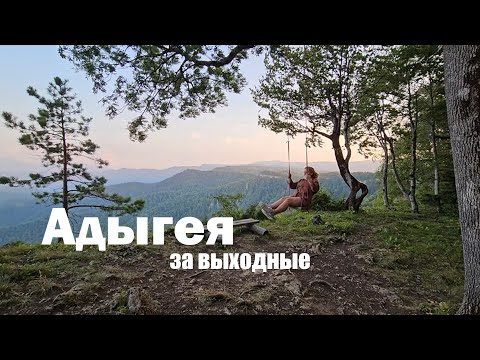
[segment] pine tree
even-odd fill
[[[123,197],[117,194],[108,194],[104,191],[107,180],[103,177],[94,177],[87,170],[83,163],[78,161],[86,159],[94,162],[100,168],[109,164],[106,161],[94,156],[99,146],[89,139],[89,126],[92,119],[84,117],[81,101],[76,100],[76,95],[72,93],[72,89],[67,85],[68,81],[55,76],[53,83],[49,83],[47,91],[48,97],[41,96],[34,87],[28,87],[27,93],[38,100],[41,105],[36,114],[30,114],[28,118],[28,124],[19,120],[10,113],[3,111],[2,116],[7,127],[20,133],[19,142],[31,150],[41,153],[41,160],[44,167],[48,168],[48,174],[33,173],[29,175],[30,179],[22,180],[12,177],[0,176],[0,184],[7,184],[11,186],[34,186],[38,188],[44,188],[55,183],[62,183],[59,191],[51,191],[33,192],[34,196],[43,202],[55,205],[61,204],[68,214],[73,208],[97,208],[120,215],[135,212],[142,209],[144,205],[144,200],[136,200],[132,202],[129,197]]]

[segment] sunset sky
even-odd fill
[[[34,98],[27,95],[26,88],[31,85],[44,95],[48,84],[56,76],[70,80],[70,85],[83,103],[84,115],[93,118],[90,131],[91,139],[100,145],[99,155],[110,162],[110,168],[151,168],[160,169],[178,165],[225,164],[243,164],[257,161],[272,160],[287,161],[286,135],[276,134],[259,126],[257,120],[259,109],[252,99],[249,89],[256,86],[263,73],[263,57],[252,57],[243,63],[242,70],[248,81],[248,85],[241,94],[228,94],[228,107],[219,108],[215,114],[205,114],[197,118],[184,120],[171,117],[167,128],[150,134],[146,141],[141,143],[131,141],[126,130],[127,122],[134,114],[126,113],[113,120],[108,120],[99,102],[102,94],[93,94],[90,81],[83,74],[75,71],[69,62],[60,58],[56,46],[0,46],[0,111],[11,112],[20,119],[25,119],[31,113],[36,111],[38,103]],[[3,174],[18,168],[29,167],[35,168],[39,162],[38,155],[17,143],[18,133],[7,128],[2,120],[0,127],[0,167]],[[323,149],[315,148],[309,150],[309,161],[334,161],[333,153],[328,143]],[[291,142],[291,161],[305,161],[304,139],[300,137]],[[364,160],[363,156],[354,153],[351,161]]]

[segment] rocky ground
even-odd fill
[[[455,314],[463,295],[463,261],[458,220],[453,217],[403,212],[388,212],[374,209],[358,213],[342,212],[321,212],[322,220],[318,223],[311,220],[320,213],[297,212],[276,217],[274,221],[262,221],[260,225],[269,229],[269,235],[262,237],[245,230],[235,232],[233,246],[207,246],[202,242],[196,246],[182,246],[168,230],[163,246],[108,246],[106,252],[100,252],[94,247],[87,247],[83,252],[76,252],[73,247],[60,244],[47,246],[18,243],[0,246],[0,314],[254,314]],[[270,270],[266,272],[246,270],[199,270],[196,261],[192,270],[174,270],[169,267],[171,253],[215,252],[219,255],[224,252],[256,254],[260,252],[277,253],[310,253],[311,265],[308,270]]]
[[[77,253],[60,245],[57,250],[38,246],[33,250],[22,244],[16,255],[16,264],[10,264],[13,273],[17,267],[17,281],[4,284],[4,299],[0,303],[0,313],[5,314],[250,314],[406,314],[415,312],[399,295],[406,290],[371,270],[372,255],[366,250],[369,234],[348,237],[337,235],[312,236],[309,241],[288,239],[272,236],[262,237],[244,232],[235,237],[234,245],[226,248],[199,246],[194,249],[199,252],[281,252],[308,252],[312,258],[309,270],[270,270],[266,272],[246,270],[174,270],[169,267],[169,254],[173,252],[192,252],[192,247],[178,245],[174,239],[165,241],[171,245],[163,247],[146,247],[134,246],[111,248],[104,254],[92,249],[87,252]],[[28,265],[39,265],[28,273]],[[6,268],[7,262],[4,256],[2,265]]]

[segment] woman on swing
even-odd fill
[[[291,178],[291,173],[288,174],[288,183],[291,189],[297,189],[293,196],[284,196],[270,205],[261,203],[261,211],[268,219],[272,220],[274,216],[284,211],[289,207],[307,209],[310,207],[313,196],[319,189],[318,175],[312,167],[307,166],[304,170],[304,179],[302,179],[297,182],[293,182]]]

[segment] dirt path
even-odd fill
[[[168,255],[173,252],[187,252],[193,249],[174,245],[166,249],[161,248],[127,247],[98,256],[96,260],[84,264],[68,275],[63,272],[48,280],[51,285],[42,287],[43,291],[32,289],[33,282],[25,283],[17,291],[20,300],[7,307],[0,306],[0,313],[35,314],[88,314],[127,313],[152,314],[406,314],[411,312],[402,302],[389,282],[370,270],[370,258],[360,250],[371,234],[363,232],[361,236],[347,238],[331,235],[326,238],[297,241],[272,237],[266,239],[246,233],[236,237],[234,245],[224,251],[241,253],[270,252],[308,252],[311,256],[311,267],[307,270],[270,270],[264,273],[247,270],[170,270]],[[196,250],[200,252],[221,252],[219,248],[204,247]]]
[[[171,277],[171,281],[163,282],[154,280],[143,287],[144,291],[158,301],[163,313],[200,314],[404,314],[410,312],[403,308],[399,297],[391,290],[387,280],[380,277],[369,270],[369,258],[357,252],[364,239],[360,238],[345,240],[340,237],[331,237],[331,244],[324,246],[317,244],[306,246],[300,243],[292,243],[284,240],[260,241],[254,236],[245,235],[235,240],[235,252],[248,252],[252,253],[260,251],[271,252],[308,252],[311,256],[311,267],[307,270],[273,270],[264,273],[238,270],[208,270],[191,279],[192,271],[184,271],[184,275]]]

